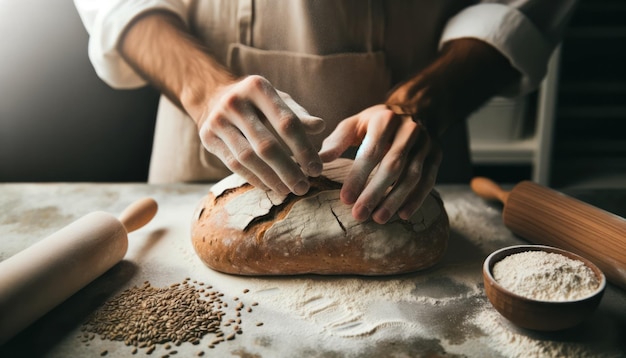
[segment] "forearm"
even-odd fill
[[[423,122],[433,136],[440,137],[452,123],[463,120],[472,112],[501,90],[519,79],[520,73],[511,66],[507,59],[491,46],[481,41],[470,38],[451,41],[446,44],[437,59],[429,66],[421,72],[396,88],[387,99],[386,104],[395,112],[399,114],[409,114]]]
[[[232,74],[214,60],[203,45],[188,32],[181,20],[175,16],[164,11],[155,11],[146,14],[135,20],[127,29],[123,35],[119,44],[119,50],[123,58],[139,73],[148,81],[159,89],[171,100],[185,110],[196,120],[202,117],[200,113],[193,113],[203,108],[202,103],[207,100],[219,87],[232,82],[233,78]]]

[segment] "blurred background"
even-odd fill
[[[158,95],[156,91],[147,87],[139,90],[117,91],[110,88],[97,77],[87,57],[88,35],[71,0],[0,0],[0,111],[0,181],[146,181]]]
[[[119,91],[111,89],[97,77],[87,57],[88,37],[71,0],[0,0],[0,156],[0,182],[135,182],[146,181],[158,95],[153,88]],[[626,187],[626,34],[626,0],[581,0],[560,50],[553,57],[548,77],[537,92],[520,99],[495,99],[470,118],[470,138],[476,174],[488,176],[502,183],[514,183],[528,178],[555,188],[588,187]]]

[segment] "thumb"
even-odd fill
[[[325,124],[324,120],[318,117],[309,115],[305,116],[299,116],[301,122],[305,128],[306,132],[309,134],[318,134],[322,132],[325,128]]]
[[[284,102],[296,115],[301,121],[304,126],[307,133],[312,134],[316,134],[320,133],[324,130],[325,126],[325,122],[320,118],[312,115],[303,107],[298,103],[288,94],[277,89],[278,94]]]
[[[350,130],[350,126],[346,125],[348,120],[343,120],[337,127],[328,137],[324,139],[319,155],[323,162],[330,162],[340,157],[350,146],[357,138],[354,130]]]

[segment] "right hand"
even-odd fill
[[[203,110],[189,111],[198,113],[197,122],[202,143],[207,150],[218,157],[231,171],[240,175],[253,185],[265,189],[269,189],[285,195],[291,192],[297,195],[303,195],[308,191],[310,186],[307,176],[320,176],[322,169],[322,162],[308,135],[321,132],[324,128],[323,120],[310,114],[287,94],[276,90],[269,81],[260,76],[253,75],[220,87],[209,101],[202,104]]]

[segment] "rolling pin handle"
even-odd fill
[[[507,200],[510,193],[504,190],[496,183],[490,179],[483,177],[476,177],[471,180],[470,185],[471,188],[477,195],[486,200],[499,200],[502,204],[506,205]]]
[[[154,199],[147,197],[136,201],[130,205],[120,214],[119,219],[124,226],[127,232],[129,233],[142,227],[150,221],[155,216],[158,209],[158,205]]]

